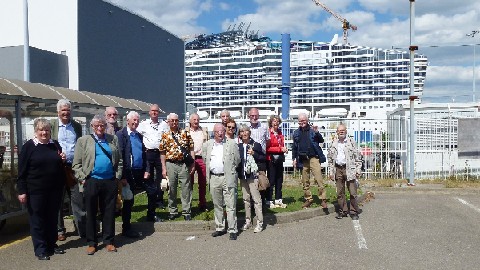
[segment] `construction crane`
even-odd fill
[[[358,27],[352,24],[347,20],[340,15],[333,11],[324,4],[322,3],[318,0],[312,0],[316,5],[321,7],[326,11],[330,13],[331,15],[337,19],[342,22],[344,44],[348,44],[347,43],[348,30],[350,30],[356,31]]]

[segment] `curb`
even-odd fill
[[[194,220],[190,221],[185,221],[163,222],[158,223],[146,222],[142,222],[132,223],[132,227],[136,230],[140,231],[143,235],[155,232],[192,232],[211,231],[215,230],[215,225],[214,221],[207,221]],[[315,217],[327,215],[335,213],[336,205],[330,204],[328,208],[324,211],[324,209],[319,207],[300,210],[295,212],[289,212],[270,214],[264,214],[264,224],[272,226],[278,224],[283,224],[296,222],[313,218]],[[367,191],[358,197],[358,203],[360,204],[364,203]],[[122,222],[116,222],[115,227],[117,233],[122,231]],[[244,222],[244,218],[237,218],[237,225],[240,227]]]

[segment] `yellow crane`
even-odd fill
[[[347,42],[348,30],[352,29],[350,30],[356,31],[358,27],[352,24],[347,20],[340,15],[335,12],[322,3],[318,0],[312,0],[316,5],[321,7],[326,11],[330,13],[331,15],[337,19],[342,22],[344,44],[348,43]]]

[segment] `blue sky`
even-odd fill
[[[105,0],[144,17],[152,22],[178,36],[217,33],[241,22],[251,23],[251,29],[276,40],[281,40],[281,33],[290,33],[292,40],[330,41],[334,34],[342,34],[341,23],[320,7],[316,6],[311,0],[146,0]],[[429,64],[423,102],[463,102],[472,100],[473,64],[473,46],[461,46],[463,45],[480,44],[480,34],[473,38],[465,36],[472,31],[480,29],[480,1],[476,0],[415,0],[416,44],[421,48],[418,52],[428,56]],[[409,44],[409,0],[320,0],[359,28],[356,32],[350,32],[349,43],[356,45],[384,48],[400,47],[407,48]],[[59,46],[59,42],[53,43],[48,38],[35,32],[35,25],[50,23],[49,27],[60,36],[72,34],[66,26],[58,24],[57,21],[75,21],[71,18],[46,18],[41,16],[54,5],[60,16],[71,16],[65,14],[75,14],[71,8],[77,0],[29,0],[31,8],[30,17],[31,39],[32,45],[42,49],[58,52],[66,49]],[[18,26],[22,24],[21,13],[22,0],[0,0],[0,46],[22,45],[22,33]],[[476,46],[476,64],[480,65],[480,46]],[[477,82],[477,92],[476,96],[480,98],[480,87]],[[476,78],[480,79],[479,66],[476,70]],[[70,48],[66,53],[72,53]],[[434,48],[428,46],[439,46]]]

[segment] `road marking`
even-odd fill
[[[361,226],[359,222],[359,220],[352,220],[356,234],[357,235],[358,245],[359,249],[368,249],[367,244],[366,246],[366,241],[363,235]]]
[[[4,249],[14,245],[22,242],[31,238],[31,236],[27,236],[29,237],[26,237],[22,239],[18,240],[5,244],[1,246],[0,245],[0,249]]]
[[[460,198],[457,198],[458,202],[459,201],[463,204],[471,208],[480,213],[480,208],[478,208],[475,206]]]

